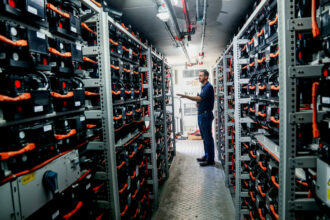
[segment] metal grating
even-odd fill
[[[175,220],[192,219],[210,220],[219,219],[234,219],[235,216],[233,202],[227,202],[232,200],[230,193],[224,182],[224,172],[222,168],[210,167],[200,167],[195,159],[203,154],[203,146],[202,141],[177,141],[177,155],[172,164],[170,171],[170,176],[168,180],[165,184],[161,194],[159,207],[153,218],[154,220],[171,219]]]

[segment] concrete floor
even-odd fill
[[[221,166],[205,167],[200,167],[196,160],[196,158],[203,155],[203,141],[192,141],[186,140],[177,142],[177,154],[171,166],[169,179],[164,184],[160,197],[160,204],[158,209],[154,215],[152,220],[189,220],[193,219],[204,220],[229,220],[234,219],[235,216],[233,202],[229,190],[225,187],[224,178],[224,172]]]

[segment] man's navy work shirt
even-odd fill
[[[212,85],[208,82],[206,84],[202,86],[202,89],[200,95],[199,95],[202,99],[202,101],[198,103],[198,112],[199,114],[204,112],[206,111],[210,112],[213,111],[214,103],[214,89]]]

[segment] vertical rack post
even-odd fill
[[[164,129],[165,147],[165,164],[166,178],[168,178],[169,174],[168,156],[168,152],[169,148],[168,144],[167,127],[167,117],[166,103],[165,101],[168,95],[167,93],[166,95],[165,78],[166,78],[165,63],[163,59],[162,61],[162,87],[163,105],[163,111],[164,125]]]
[[[216,141],[218,153],[218,157],[219,161],[221,160],[220,151],[220,142],[219,140],[220,136],[219,131],[220,133],[220,101],[219,84],[219,65],[217,65],[215,66],[216,72],[216,76],[215,74],[216,82],[216,110],[217,108],[216,117],[216,130],[217,128],[216,135]],[[223,166],[225,165],[223,164],[222,164]]]
[[[236,174],[235,182],[236,188],[235,186],[236,191],[235,196],[235,204],[236,214],[235,218],[236,220],[240,220],[241,210],[240,211],[241,201],[240,193],[241,189],[240,179],[241,169],[241,163],[240,158],[241,154],[240,143],[240,136],[241,131],[240,120],[240,104],[239,99],[240,95],[239,82],[239,63],[237,62],[239,58],[238,49],[239,49],[238,44],[238,40],[236,36],[233,41],[233,45],[234,67],[234,76],[235,98],[235,145],[236,147],[235,152],[236,164],[235,162]]]
[[[147,58],[147,63],[148,73],[147,71],[148,77],[148,92],[149,106],[149,110],[150,124],[149,131],[151,138],[151,153],[152,171],[152,175],[153,195],[153,199],[154,203],[153,204],[155,210],[158,206],[158,179],[157,158],[156,148],[157,148],[155,136],[155,126],[154,105],[154,101],[153,80],[152,61],[152,57],[151,50],[152,49],[148,48],[146,56]]]
[[[172,121],[173,125],[172,123],[173,136],[172,145],[173,143],[174,157],[176,154],[176,127],[175,122],[174,109],[175,111],[174,105],[175,101],[174,103],[174,90],[173,85],[174,87],[173,78],[173,68],[170,68],[170,73],[171,89],[171,93],[172,101],[171,99],[172,105]]]
[[[296,38],[294,30],[289,31],[289,19],[294,19],[295,11],[295,1],[283,1],[279,0],[278,3],[279,21],[279,25],[278,29],[279,33],[279,83],[281,88],[279,93],[280,95],[280,119],[281,121],[279,129],[280,162],[280,169],[279,178],[280,183],[279,194],[279,219],[295,219],[295,213],[290,207],[290,203],[294,203],[295,197],[295,169],[289,161],[294,158],[296,154],[296,126],[290,123],[290,114],[295,113],[297,104],[296,97],[296,79],[289,77],[289,70],[295,63],[295,46]]]
[[[110,62],[109,39],[109,34],[107,14],[102,11],[98,14],[97,30],[98,36],[97,34],[99,49],[98,59],[100,63],[99,68],[99,72],[101,84],[100,88],[101,98],[102,121],[103,133],[103,141],[105,156],[106,165],[107,185],[108,198],[110,203],[111,211],[111,215],[113,219],[120,219],[120,214],[119,199],[117,177],[116,161],[115,142],[113,120],[112,92],[111,81]]]
[[[225,54],[224,53],[223,62],[223,70],[224,98],[224,117],[225,123],[224,121],[225,129],[225,172],[225,184],[228,188],[229,186],[229,169],[228,165],[229,161],[229,142],[228,144],[229,139],[228,132],[229,134],[228,123],[228,101],[227,97],[228,91],[227,78],[227,74],[229,71],[229,69],[227,67],[227,59],[230,58],[230,57]]]

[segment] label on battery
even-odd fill
[[[56,212],[52,214],[52,219],[56,219],[59,215],[60,213],[58,209]]]
[[[330,104],[330,97],[322,97],[322,103],[326,104]]]
[[[34,108],[34,112],[42,112],[43,110],[43,106],[35,106]]]
[[[81,123],[83,121],[85,121],[85,117],[83,116],[81,116],[80,119]]]
[[[77,31],[76,27],[71,26],[70,29],[72,32],[77,33]]]
[[[29,5],[28,6],[27,11],[33,14],[38,15],[38,12],[36,8],[32,7]]]
[[[86,184],[86,190],[88,190],[91,186],[90,182],[87,186]]]
[[[80,106],[81,104],[81,102],[80,101],[76,101],[75,104],[75,106]]]
[[[43,127],[44,132],[46,132],[52,130],[52,125],[47,125]]]
[[[79,44],[77,44],[76,47],[77,50],[81,51],[82,50],[82,46]]]
[[[36,32],[37,38],[44,39],[46,38],[46,35],[45,34],[40,32]]]
[[[22,185],[24,185],[34,180],[35,178],[35,173],[30,173],[32,174],[29,174],[23,177],[22,180]]]

